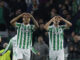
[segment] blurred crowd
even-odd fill
[[[5,41],[8,42],[10,38],[14,36],[16,33],[16,29],[10,25],[10,23],[11,19],[12,19],[17,16],[24,12],[27,12],[32,14],[35,18],[39,24],[39,28],[38,29],[34,31],[33,36],[33,45],[36,46],[35,49],[38,45],[38,47],[42,46],[37,43],[41,42],[39,40],[40,39],[44,41],[44,43],[45,44],[41,45],[47,47],[43,50],[45,51],[46,48],[48,51],[49,41],[48,36],[48,32],[44,30],[44,27],[43,27],[45,23],[49,21],[52,17],[59,15],[71,22],[73,24],[71,28],[67,30],[64,31],[64,47],[66,52],[67,50],[67,54],[65,51],[66,54],[64,55],[66,55],[68,60],[75,59],[80,59],[80,0],[0,0],[0,33],[3,32],[7,31],[8,37],[7,39],[2,36],[2,41],[0,41],[0,49],[2,49],[3,44]],[[18,22],[22,23],[20,22],[22,22],[21,18]],[[40,49],[42,53],[43,52],[40,48],[39,51]],[[63,24],[65,23],[61,23],[59,24]],[[39,39],[38,38],[38,36],[40,36]],[[33,24],[32,21],[31,24]],[[36,57],[35,60],[37,59]]]

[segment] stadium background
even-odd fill
[[[34,31],[33,36],[33,46],[36,41],[37,43],[37,37],[38,35],[42,35],[44,40],[47,45],[49,44],[48,41],[48,34],[44,29],[43,27],[46,22],[47,22],[53,17],[57,15],[59,15],[63,17],[72,23],[73,25],[69,30],[65,30],[64,33],[64,40],[65,56],[65,60],[67,59],[68,60],[79,60],[80,58],[80,0],[0,0],[0,34],[2,37],[2,41],[0,41],[0,50],[4,48],[3,47],[4,43],[9,42],[10,38],[11,38],[16,34],[16,30],[15,28],[11,26],[9,22],[11,21],[11,19],[19,15],[24,12],[28,12],[32,14],[35,18],[39,24],[40,28]],[[18,22],[22,22],[21,18]],[[32,21],[31,24],[33,24]],[[60,23],[63,24],[65,23]]]

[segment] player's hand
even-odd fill
[[[64,20],[64,18],[60,16],[58,16],[58,17],[60,21]]]
[[[31,19],[32,18],[34,17],[29,13],[27,13],[27,17],[28,15]]]
[[[56,16],[52,18],[51,21],[54,22],[56,20]]]
[[[26,15],[27,18],[33,18],[33,16],[29,13],[24,13],[22,14]]]
[[[55,16],[54,19],[53,23],[56,23],[54,24],[59,23],[60,23],[61,19],[62,20],[60,16]]]
[[[27,14],[25,13],[23,13],[20,15],[22,17]]]
[[[37,55],[40,56],[40,52],[38,52]]]
[[[52,18],[53,23],[54,23],[58,20],[57,16],[56,16]]]
[[[62,20],[61,16],[56,16],[55,19],[57,21],[61,21]]]
[[[0,55],[1,56],[2,56],[1,52]]]

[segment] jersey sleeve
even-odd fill
[[[2,55],[6,53],[8,50],[8,48],[9,50],[12,45],[12,41],[9,42],[9,43],[2,54]]]
[[[21,23],[17,23],[16,21],[16,27],[20,27],[21,25]]]
[[[35,54],[39,53],[38,52],[35,48],[31,47],[31,51]]]
[[[48,31],[50,32],[53,26],[49,26]]]

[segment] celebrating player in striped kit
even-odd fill
[[[31,14],[27,13],[24,13],[20,15],[13,19],[12,19],[10,23],[14,26],[17,27],[17,59],[20,60],[30,60],[31,53],[30,51],[32,48],[32,51],[36,54],[40,54],[36,52],[32,47],[32,34],[34,30],[34,29],[39,27],[37,22]],[[20,20],[18,19],[22,17],[23,19],[23,23],[17,23],[17,21]],[[30,22],[31,19],[35,25],[36,26],[32,25],[29,24]]]
[[[55,59],[60,60],[64,60],[64,54],[63,41],[64,40],[63,37],[64,39],[63,34],[64,36],[63,30],[69,28],[72,24],[70,22],[59,16],[57,16],[53,17],[48,23],[46,23],[44,27],[45,27],[45,29],[49,31],[49,56],[50,60],[57,60]],[[60,25],[58,24],[62,21],[66,23],[65,25]],[[52,23],[53,21],[53,25],[52,26],[48,26]]]

